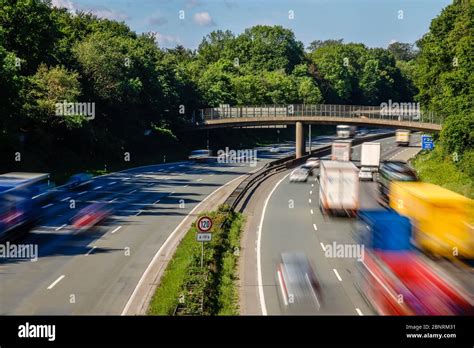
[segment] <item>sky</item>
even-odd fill
[[[359,42],[371,47],[386,47],[394,41],[413,43],[429,30],[430,21],[437,16],[443,8],[450,4],[451,0],[52,0],[53,6],[68,8],[71,12],[78,11],[92,12],[99,17],[124,21],[130,28],[138,33],[154,32],[160,47],[171,48],[179,44],[192,49],[197,48],[203,37],[215,30],[230,30],[235,34],[239,34],[247,28],[257,25],[281,25],[292,30],[298,40],[303,42],[306,48],[312,40],[342,39],[346,42]]]

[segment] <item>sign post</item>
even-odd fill
[[[201,242],[202,246],[201,265],[201,269],[203,266],[204,244],[204,242],[208,242],[212,240],[212,235],[209,231],[211,230],[212,226],[212,221],[210,217],[204,216],[198,219],[196,224],[197,226],[198,231],[197,236],[197,241]]]
[[[431,136],[429,135],[422,135],[421,139],[422,145],[422,149],[425,150],[433,150],[434,146],[433,140]]]

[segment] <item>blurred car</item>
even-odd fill
[[[106,219],[111,213],[111,209],[104,203],[94,203],[82,209],[71,219],[71,223],[72,227],[81,230],[88,229],[93,227],[97,225]]]
[[[418,178],[414,170],[405,163],[400,161],[387,161],[382,164],[379,170],[378,180],[379,186],[379,190],[383,200],[388,201],[389,190],[390,184],[393,181],[411,182],[418,181]]]
[[[314,169],[318,167],[320,163],[320,159],[316,157],[309,157],[306,162],[301,168],[308,170],[309,174],[309,175],[313,175],[313,173]]]
[[[373,180],[373,172],[371,169],[371,168],[364,167],[360,169],[359,174],[359,180]]]
[[[277,283],[279,287],[279,294],[284,306],[298,312],[313,312],[320,309],[322,301],[321,287],[306,255],[300,252],[287,252],[281,254],[281,260],[277,267],[276,273]]]
[[[192,151],[188,158],[190,160],[192,160],[198,162],[202,162],[206,161],[210,159],[212,155],[212,151],[207,149],[203,149],[201,150],[196,150]]]
[[[280,152],[280,148],[278,147],[271,147],[270,150],[271,153],[278,153]]]
[[[305,168],[301,167],[296,169],[291,173],[289,178],[290,182],[306,182],[308,179],[309,174],[309,170]]]
[[[72,189],[77,188],[82,186],[86,186],[92,182],[92,174],[86,173],[81,173],[71,176],[69,180],[66,184],[66,186]]]
[[[360,136],[366,136],[368,133],[368,131],[364,129],[363,129],[359,131],[358,134]]]

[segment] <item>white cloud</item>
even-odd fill
[[[76,7],[72,1],[70,0],[52,0],[52,6],[58,8],[64,8],[68,10],[69,12],[73,13],[76,11]]]
[[[169,22],[168,21],[165,17],[158,14],[157,14],[150,16],[147,21],[149,25],[160,26],[165,24]]]
[[[212,18],[208,12],[199,12],[194,14],[194,22],[199,25],[202,26],[207,26],[215,24]]]
[[[399,41],[395,39],[394,39],[392,39],[389,41],[389,45],[395,43]]]
[[[112,20],[123,21],[130,18],[129,17],[129,16],[121,12],[109,9],[104,7],[99,7],[101,8],[93,8],[89,10],[89,11],[95,15],[100,18]]]
[[[155,37],[155,42],[161,47],[167,46],[166,47],[174,46],[177,44],[181,44],[181,39],[177,36],[164,34],[157,32],[152,32]]]
[[[114,10],[112,10],[102,6],[96,7],[92,7],[88,8],[77,4],[70,0],[52,0],[52,6],[54,7],[67,9],[71,13],[82,12],[86,12],[91,13],[95,15],[100,18],[112,20],[123,21],[130,18],[124,13]]]

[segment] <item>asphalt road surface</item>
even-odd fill
[[[258,163],[255,168],[246,163],[233,164],[182,162],[142,167],[95,178],[89,186],[74,190],[60,189],[54,202],[43,206],[44,216],[40,225],[15,243],[38,245],[39,258],[36,262],[8,259],[0,262],[0,314],[36,314],[41,315],[58,314],[120,314],[130,297],[143,273],[157,251],[172,232],[197,204],[218,188],[236,178],[255,170],[269,161],[285,156],[294,151],[293,143],[281,144],[279,153],[270,153],[270,147],[257,148]],[[105,223],[93,229],[79,232],[70,227],[71,219],[81,208],[96,202],[102,202],[113,208],[113,214]]]
[[[335,242],[339,244],[354,244],[355,220],[344,217],[324,217],[319,210],[319,184],[315,176],[310,176],[307,183],[289,183],[287,171],[276,186],[267,203],[260,228],[260,241],[257,245],[258,281],[260,310],[264,314],[272,315],[287,314],[340,315],[370,315],[374,313],[360,294],[356,287],[358,258],[329,258],[325,256],[325,247]],[[296,310],[283,304],[280,286],[276,276],[276,268],[282,252],[302,252],[307,255],[322,286],[322,302],[320,308],[308,306],[301,311],[300,307]],[[378,140],[381,144],[381,160],[406,160],[419,151],[420,136],[415,134],[412,137],[412,147],[397,147],[394,137]],[[373,182],[361,182],[359,201],[362,209],[378,208],[377,197],[377,184]],[[360,146],[354,146],[353,151],[353,161],[357,164],[360,159]]]

